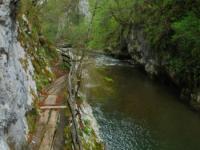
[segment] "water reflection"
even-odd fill
[[[197,114],[189,110],[190,109],[179,101],[176,96],[172,94],[168,88],[160,84],[153,82],[140,72],[132,67],[122,64],[117,60],[111,59],[109,63],[109,58],[99,57],[101,58],[96,59],[95,65],[87,65],[85,71],[86,74],[83,88],[88,100],[92,104],[95,116],[100,126],[101,136],[107,144],[108,149],[113,150],[181,150],[193,150],[200,149],[200,118]]]

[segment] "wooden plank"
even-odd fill
[[[42,106],[39,108],[43,110],[46,109],[66,109],[68,107],[66,106]]]
[[[39,150],[51,150],[52,148],[54,136],[56,129],[56,123],[58,119],[58,115],[59,115],[57,111],[52,111],[50,116],[48,124],[46,126],[46,131],[43,138],[41,143],[40,146]]]

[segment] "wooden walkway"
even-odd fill
[[[47,95],[43,101],[45,102],[40,106],[41,111],[42,110],[39,115],[39,118],[36,124],[37,126],[35,133],[33,135],[32,140],[30,144],[28,149],[33,150],[56,150],[54,147],[54,138],[57,128],[57,123],[59,119],[60,113],[61,112],[57,110],[63,109],[67,109],[67,106],[62,105],[62,104],[60,101],[58,104],[57,100],[61,97],[61,101],[64,101],[64,97],[62,98],[62,96],[66,90],[66,82],[67,76],[65,75],[59,78],[55,81],[47,88],[46,89]]]

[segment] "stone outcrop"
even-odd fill
[[[150,48],[148,43],[145,39],[143,32],[141,30],[133,29],[132,29],[129,34],[128,36],[127,43],[128,44],[127,48],[129,53],[131,57],[135,63],[140,64],[144,66],[146,71],[151,74],[157,74],[158,72],[159,71],[155,68],[160,64],[158,64],[158,60],[156,60],[156,58],[155,54]]]

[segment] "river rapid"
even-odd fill
[[[196,150],[200,149],[200,118],[198,114],[192,111],[182,103],[170,88],[157,82],[151,80],[143,73],[133,66],[126,63],[123,63],[118,60],[104,56],[90,58],[84,65],[82,90],[93,110],[94,115],[99,125],[100,135],[104,142],[108,150]]]

